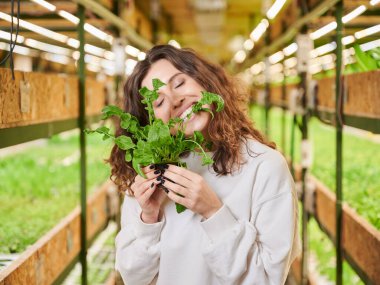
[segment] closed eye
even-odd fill
[[[161,102],[156,105],[156,107],[158,107],[162,106],[162,105],[164,101],[164,99],[162,99]]]
[[[182,82],[178,84],[175,88],[176,89],[180,87],[184,84],[185,81],[182,81]]]

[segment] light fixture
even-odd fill
[[[240,50],[236,52],[234,56],[234,60],[238,63],[242,63],[245,60],[246,56],[246,55],[245,51],[241,50]]]
[[[87,23],[85,23],[84,26],[85,31],[89,32],[89,33],[98,38],[111,44],[112,44],[113,40],[113,37],[104,32],[92,25]]]
[[[379,3],[380,3],[380,0],[371,0],[370,3],[370,5],[374,6],[375,5]]]
[[[55,11],[56,10],[56,6],[43,0],[31,0],[31,1],[36,3],[51,11]]]
[[[276,0],[274,4],[271,6],[266,15],[270,19],[274,19],[286,2],[286,0]]]
[[[19,19],[19,25],[24,28],[25,28],[34,32],[50,38],[64,43],[68,40],[68,37],[62,34],[57,33],[42,27],[23,20]],[[0,18],[9,22],[12,22],[12,17],[6,13],[0,12]],[[13,21],[16,22],[18,21],[16,17],[13,17]]]
[[[59,54],[67,56],[71,56],[72,52],[70,49],[65,48],[55,45],[49,44],[32,39],[26,39],[25,41],[25,45],[34,48],[51,53],[55,54]]]
[[[125,48],[125,52],[129,55],[135,57],[137,57],[140,51],[140,50],[130,45],[127,45]]]
[[[58,10],[58,15],[59,15],[69,21],[76,25],[80,22],[79,18],[70,13],[66,12],[67,11],[60,10],[59,12]]]
[[[355,33],[355,37],[358,39],[360,39],[367,36],[380,32],[380,24],[373,26],[363,30],[359,31]]]
[[[327,44],[317,47],[319,48],[316,48],[310,52],[310,56],[313,58],[317,57],[332,51],[336,49],[336,43],[334,42],[332,42]]]
[[[126,74],[128,75],[132,74],[133,71],[135,66],[136,66],[137,62],[136,60],[131,59],[127,59],[126,62]]]
[[[101,48],[94,46],[90,44],[85,44],[84,49],[87,52],[97,56],[102,57],[104,56],[105,50]]]
[[[146,53],[142,52],[139,52],[138,56],[137,57],[139,61],[141,61],[145,59],[146,57]]]
[[[250,39],[246,39],[248,40],[244,41],[243,45],[244,49],[246,49],[248,51],[252,50],[254,46],[254,42]]]
[[[0,31],[0,38],[10,41],[11,37],[11,33],[6,32],[2,31]],[[23,36],[18,35],[16,39],[16,36],[15,34],[12,34],[12,39],[15,40],[15,38],[17,43],[23,43],[25,39]]]
[[[369,42],[368,42],[364,44],[360,45],[360,47],[362,51],[366,51],[376,48],[380,46],[380,39],[376,40],[373,41]]]
[[[284,60],[284,55],[283,51],[279,51],[273,54],[274,55],[269,56],[269,62],[272,64],[274,64],[282,60],[283,58]]]
[[[362,5],[361,5],[346,15],[342,17],[342,21],[344,24],[347,23],[353,19],[357,17],[362,14],[362,13],[366,11],[366,6]]]
[[[114,60],[115,58],[115,54],[113,52],[106,50],[104,53],[104,58],[106,58],[108,60]]]
[[[285,55],[285,56],[289,56],[296,52],[298,48],[298,45],[295,43],[293,43],[289,45],[283,49],[283,51]]]
[[[284,62],[285,67],[290,69],[291,68],[295,67],[297,64],[297,58],[295,57],[291,57],[293,58],[286,59]]]
[[[265,68],[265,64],[262,62],[258,62],[260,63],[255,64],[250,67],[250,72],[254,75],[256,75],[262,72]]]
[[[173,46],[179,49],[182,47],[180,45],[176,40],[172,39],[170,40],[169,40],[168,44]]]
[[[69,38],[66,43],[68,43],[66,44],[76,49],[79,48],[80,44],[79,40],[77,40],[73,38]]]
[[[45,59],[50,61],[66,65],[70,62],[70,58],[66,56],[58,54],[46,53],[44,53],[40,56]]]
[[[24,46],[15,45],[13,51],[15,53],[28,56],[33,56],[37,54],[37,53],[29,48],[23,47]],[[10,50],[10,48],[9,44],[1,42],[0,43],[0,49],[8,51]]]
[[[269,25],[269,23],[267,19],[262,19],[261,21],[253,31],[251,32],[250,37],[254,42],[257,42],[264,33],[268,27]]]
[[[273,74],[278,73],[283,71],[283,65],[280,63],[276,63],[278,64],[271,65],[270,68],[270,73]]]
[[[310,36],[311,39],[315,40],[323,36],[337,28],[337,23],[334,21],[311,33]]]
[[[355,42],[355,37],[351,35],[350,35],[348,36],[347,36],[343,38],[342,39],[342,44],[344,45],[348,45],[354,42]]]

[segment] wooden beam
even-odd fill
[[[50,11],[38,4],[30,1],[21,1],[20,4],[20,11],[22,15],[49,15],[54,14],[56,13]],[[52,2],[49,2],[57,7],[57,10],[63,10],[70,13],[75,14],[77,9],[77,5],[75,3],[68,1],[56,1]],[[9,14],[11,13],[11,5],[10,1],[3,1],[5,2],[0,2],[0,11]],[[15,6],[14,11],[16,11],[16,3]]]
[[[61,29],[61,30],[65,28],[70,28],[70,30],[74,30],[78,27],[75,24],[63,18],[59,17],[60,18],[52,19],[39,19],[33,18],[29,19],[27,18],[23,18],[23,20],[27,21],[33,24],[41,26],[48,29],[54,30],[57,28]],[[86,23],[93,25],[101,29],[107,28],[107,26],[111,26],[112,25],[105,20],[103,19],[92,18],[88,18],[90,19],[86,19]]]

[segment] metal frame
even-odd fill
[[[24,126],[20,126],[8,128],[0,129],[0,137],[2,138],[0,141],[0,149],[3,148],[43,138],[48,138],[56,134],[66,131],[74,129],[79,127],[79,122],[77,117],[72,119],[62,120],[49,122],[30,125]],[[94,115],[86,117],[86,124],[90,124],[99,121],[102,115]]]

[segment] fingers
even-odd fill
[[[163,185],[171,191],[172,191],[185,197],[189,195],[189,193],[188,189],[176,183],[174,183],[166,179],[165,180],[165,175],[163,180],[161,180],[161,184]]]
[[[146,178],[139,176],[141,175],[136,175],[134,185],[135,183],[138,188],[140,184],[145,182],[147,180],[151,180],[157,178],[161,173],[161,171],[154,168],[154,164],[150,166],[145,167],[141,170],[145,173],[146,177]]]
[[[168,177],[178,183],[181,179],[181,181],[186,184],[190,182],[190,183],[195,182],[199,182],[201,178],[201,176],[185,168],[176,166],[177,165],[169,165],[168,169],[165,172],[165,176],[167,175],[171,175],[168,173],[171,173],[176,176],[173,176],[174,179]]]
[[[151,188],[154,188],[155,185],[159,183],[154,179],[149,179],[151,180],[146,180],[142,183],[138,185],[135,184],[131,187],[134,192],[135,197],[138,198],[142,196],[145,192]]]

